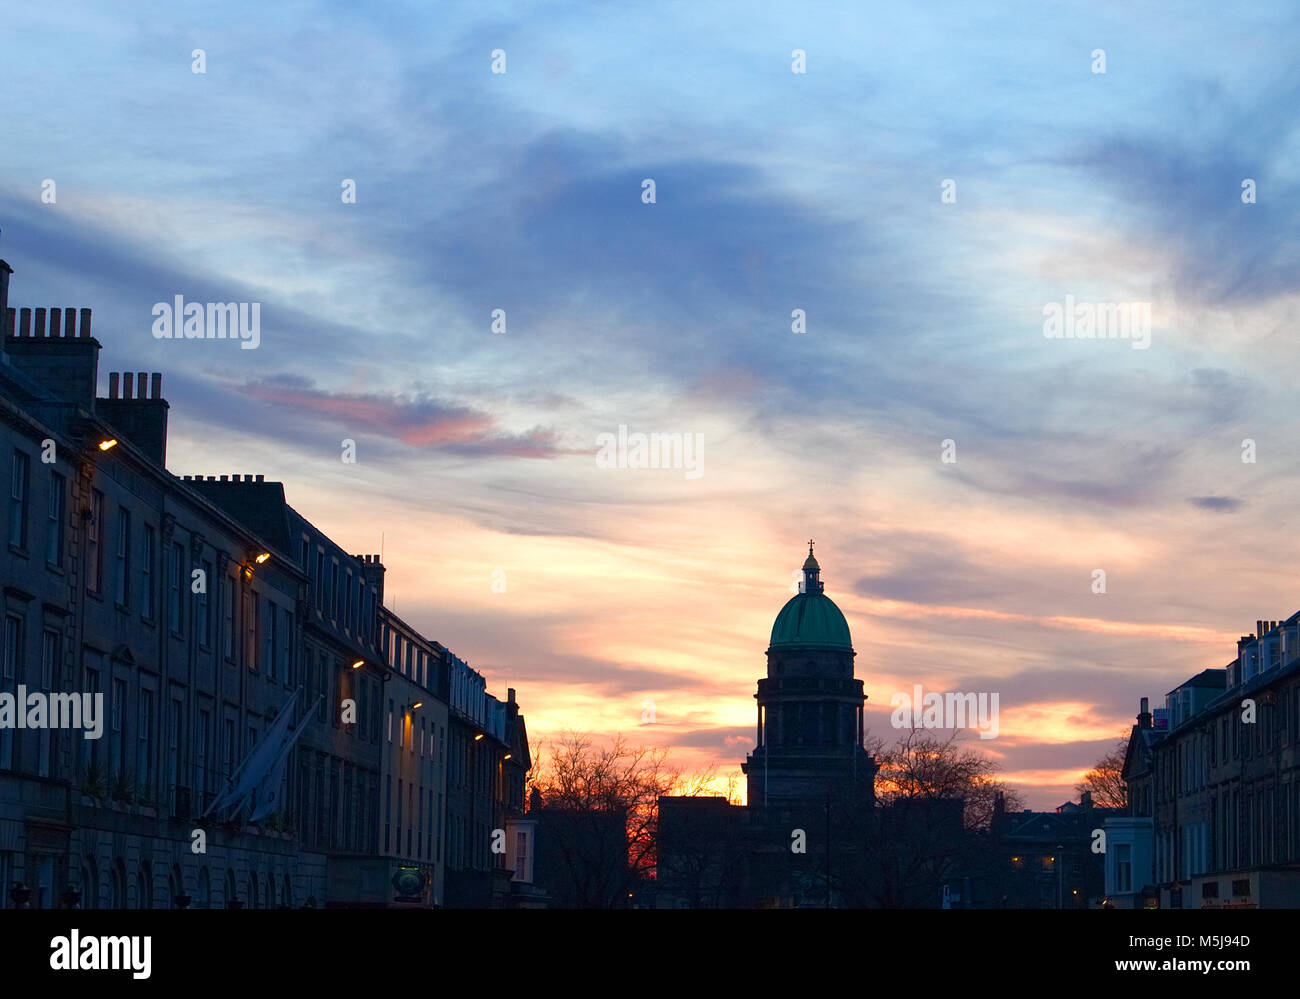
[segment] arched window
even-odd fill
[[[183,873],[179,865],[173,864],[169,877],[169,904],[172,908],[177,906],[176,900],[178,896],[186,893],[185,889]]]
[[[120,858],[113,865],[110,878],[110,891],[109,908],[118,909],[127,908],[126,885],[127,884],[124,863]]]
[[[152,879],[150,867],[148,862],[142,862],[137,877],[137,903],[139,909],[151,909],[153,905]]]
[[[99,907],[99,889],[97,867],[93,856],[87,856],[81,870],[81,879],[82,905],[83,909],[94,909]]]

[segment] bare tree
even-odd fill
[[[1127,752],[1129,737],[1127,732],[1094,766],[1075,787],[1076,793],[1090,792],[1095,806],[1127,809],[1129,804],[1128,788],[1123,779],[1122,772]]]
[[[621,904],[632,887],[652,871],[656,862],[658,799],[668,794],[703,794],[714,777],[711,771],[686,779],[679,768],[668,764],[668,750],[630,746],[620,733],[607,747],[596,747],[584,733],[570,731],[561,736],[547,753],[539,751],[536,772],[530,775],[530,800],[539,804],[547,820],[545,833],[555,841],[540,848],[553,848],[564,870],[565,892],[579,908],[604,908]]]
[[[878,758],[880,765],[876,786],[877,797],[884,804],[913,799],[959,799],[963,801],[963,823],[966,829],[983,830],[988,828],[994,813],[997,796],[1001,792],[1007,810],[1014,811],[1023,807],[1023,796],[994,777],[999,768],[995,761],[960,743],[956,730],[946,738],[913,728],[893,746],[881,748]]]
[[[845,905],[896,908],[937,906],[944,882],[979,859],[981,842],[991,822],[999,792],[1011,808],[1023,807],[1021,797],[996,778],[998,763],[959,742],[957,732],[945,736],[913,728],[891,746],[872,736],[866,744],[880,766],[876,781],[877,807],[864,828],[861,816],[846,816],[836,821],[837,838],[863,844],[859,849],[847,849],[833,862],[833,880]]]

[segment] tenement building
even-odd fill
[[[165,469],[168,404],[162,397],[160,374],[112,373],[106,396],[98,397],[100,343],[92,337],[90,309],[7,309],[7,297],[0,305],[6,328],[0,360],[1,459],[8,467],[7,544],[0,557],[5,629],[0,695],[80,698],[81,717],[7,719],[0,702],[0,880],[6,887],[2,904],[48,907],[294,906],[323,891],[326,857],[301,848],[278,823],[223,825],[201,818],[290,700],[298,666],[293,638],[298,632],[298,597],[306,578],[292,560],[267,556],[270,543]]]
[[[1258,621],[1254,634],[1239,639],[1236,657],[1222,668],[1206,669],[1166,694],[1165,708],[1152,713],[1144,697],[1130,736],[1123,771],[1129,794],[1129,814],[1106,820],[1106,905],[1118,907],[1218,908],[1223,907],[1300,907],[1300,685],[1300,611],[1285,621]]]
[[[99,341],[92,337],[90,309],[8,308],[10,267],[0,260],[0,456],[10,479],[0,563],[4,621],[0,687],[0,907],[91,908],[386,906],[456,904],[444,868],[510,883],[505,836],[528,763],[526,733],[512,693],[506,705],[487,694],[480,675],[383,609],[384,568],[377,555],[351,555],[286,502],[284,486],[258,475],[174,476],[166,468],[169,406],[156,373],[112,372],[100,396]]]

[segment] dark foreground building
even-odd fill
[[[854,674],[854,653],[845,616],[825,593],[811,543],[799,592],[788,601],[775,619],[767,652],[767,675],[758,681],[756,745],[742,766],[747,782],[748,806],[732,806],[721,798],[664,797],[659,802],[659,849],[655,904],[661,907],[789,907],[863,904],[858,888],[873,875],[865,869],[866,846],[877,830],[874,790],[877,763],[863,748],[864,685]]]
[[[522,819],[528,737],[512,691],[506,704],[486,693],[481,677],[439,645],[422,638],[382,609],[384,568],[376,556],[349,554],[287,503],[283,485],[256,475],[176,477],[166,467],[168,412],[159,373],[111,373],[100,397],[99,341],[91,336],[91,310],[8,308],[10,266],[0,260],[0,452],[9,483],[0,556],[4,642],[0,654],[0,907],[167,908],[500,904],[528,889],[535,828]],[[254,774],[252,798],[224,793]],[[454,891],[449,881],[462,871],[470,877]]]
[[[1255,632],[1239,639],[1235,658],[1222,667],[1203,670],[1166,694],[1165,707],[1151,712],[1144,697],[1131,733],[1122,774],[1129,787],[1130,814],[1107,821],[1106,904],[1119,908],[1300,908],[1300,611],[1285,621],[1257,621]]]

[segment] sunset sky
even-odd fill
[[[169,468],[177,474],[261,473],[284,482],[290,503],[352,552],[384,552],[389,607],[485,673],[492,694],[516,687],[534,745],[571,727],[670,749],[677,764],[733,774],[754,743],[755,691],[772,622],[814,537],[824,583],[851,627],[872,733],[891,741],[889,698],[899,690],[998,692],[1000,737],[969,744],[993,757],[1032,807],[1054,808],[1131,723],[1138,703],[1234,656],[1236,637],[1300,608],[1300,535],[1291,530],[1300,465],[1296,324],[1300,313],[1300,73],[1294,5],[1178,4],[1176,17],[1119,3],[1017,4],[998,15],[966,5],[437,3],[139,4],[132,11],[57,1],[5,10],[0,38],[0,254],[14,269],[10,305],[93,308],[104,394],[109,370],[161,371],[170,409]],[[195,302],[261,302],[261,345],[153,338],[151,308],[178,295]],[[1044,338],[1044,306],[1078,301],[1151,303],[1151,344]],[[702,471],[599,467],[597,437],[628,432],[702,434]],[[340,461],[342,439],[356,440],[356,465]]]

